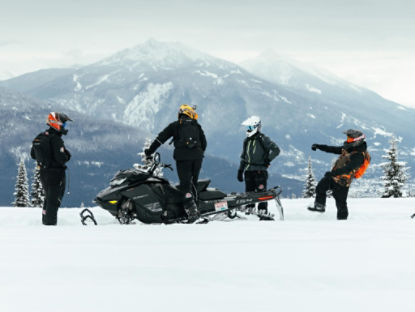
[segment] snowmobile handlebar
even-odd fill
[[[152,160],[151,158],[152,164],[149,171],[150,174],[154,174],[152,173],[159,167],[163,168],[167,168],[173,171],[172,165],[170,164],[165,164],[160,162],[160,155],[157,151],[152,158]]]

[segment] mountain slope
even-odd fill
[[[67,108],[55,103],[49,103],[39,100],[34,100],[20,94],[0,87],[0,144],[3,148],[0,152],[0,169],[2,173],[0,177],[0,205],[9,205],[13,200],[13,193],[17,171],[17,164],[21,156],[25,161],[30,179],[35,165],[29,154],[32,140],[40,132],[47,128],[44,121],[49,111],[64,111],[75,121],[69,124],[69,133],[64,138],[65,144],[72,154],[72,158],[68,165],[67,181],[69,194],[64,196],[64,205],[78,205],[82,202],[90,204],[99,190],[107,186],[111,178],[118,170],[129,168],[140,159],[136,154],[142,150],[144,139],[151,136],[147,131],[109,120],[103,121]],[[212,186],[219,187],[225,191],[242,191],[242,185],[237,183],[236,179],[229,179],[237,169],[236,165],[232,164],[225,160],[210,155],[206,155],[201,174],[201,178],[212,178]],[[287,185],[288,194],[294,193],[302,186],[297,182],[276,175],[272,175],[271,180],[275,185],[283,183]],[[174,163],[171,149],[162,148],[160,150],[164,162]],[[177,181],[176,172],[165,174],[171,181]]]
[[[208,139],[208,153],[225,159],[237,166],[244,136],[240,123],[250,115],[257,114],[262,118],[264,132],[276,141],[283,151],[270,168],[272,172],[299,179],[303,178],[308,157],[313,156],[313,165],[318,177],[329,168],[334,156],[321,153],[312,153],[310,147],[312,143],[341,144],[344,139],[343,131],[349,128],[359,128],[365,132],[373,158],[367,177],[378,178],[382,173],[379,165],[382,161],[382,154],[389,145],[388,141],[392,135],[401,137],[401,159],[408,162],[414,174],[415,163],[411,155],[415,149],[415,135],[411,129],[415,114],[414,110],[389,101],[366,89],[357,87],[349,83],[314,70],[305,69],[280,61],[274,69],[273,61],[263,61],[269,72],[284,77],[279,79],[266,76],[254,66],[249,69],[252,73],[235,64],[209,56],[176,43],[165,43],[151,40],[133,48],[125,50],[94,64],[80,68],[73,72],[44,83],[28,92],[31,96],[63,105],[87,116],[124,123],[155,135],[176,117],[178,106],[183,103],[197,104],[200,120]]]

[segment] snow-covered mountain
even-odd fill
[[[136,155],[142,150],[144,139],[151,136],[148,132],[114,121],[97,119],[55,103],[32,99],[19,93],[0,87],[0,144],[2,148],[0,152],[0,205],[9,205],[13,200],[13,192],[17,170],[17,164],[21,156],[25,161],[30,179],[33,173],[34,163],[29,156],[31,143],[36,134],[48,128],[44,122],[48,113],[52,111],[64,111],[75,121],[69,125],[69,133],[64,139],[67,147],[72,153],[72,158],[68,165],[68,190],[71,194],[64,197],[64,204],[69,206],[78,205],[82,202],[89,205],[99,190],[107,186],[111,178],[117,170],[129,168],[141,158]],[[241,190],[242,185],[237,183],[235,179],[228,179],[238,170],[236,166],[223,159],[208,154],[205,159],[201,177],[212,179],[212,185],[227,191],[234,191]],[[293,193],[299,189],[300,183],[274,175],[270,179],[275,184],[285,183]],[[167,163],[173,163],[171,150],[161,149],[163,161]],[[166,177],[173,181],[177,181],[176,173],[166,172]]]
[[[414,110],[387,100],[372,92],[313,69],[306,69],[282,60],[273,61],[269,53],[262,56],[262,60],[243,64],[245,68],[188,48],[178,43],[167,43],[150,40],[135,47],[120,52],[99,62],[64,73],[58,72],[53,80],[43,78],[37,73],[28,74],[24,79],[38,82],[27,88],[21,77],[5,82],[10,89],[25,88],[24,92],[36,98],[57,103],[85,115],[99,119],[117,121],[155,134],[176,118],[177,108],[182,103],[197,104],[201,125],[205,130],[208,141],[208,153],[238,164],[244,132],[240,124],[248,115],[257,114],[263,119],[263,131],[275,140],[282,150],[282,154],[274,163],[271,170],[289,177],[302,178],[308,157],[313,156],[313,165],[318,176],[329,168],[334,156],[310,151],[311,143],[341,144],[344,138],[343,131],[349,128],[359,128],[365,132],[373,160],[368,176],[377,177],[381,174],[379,164],[383,161],[381,157],[392,134],[401,137],[401,160],[409,161],[410,167],[415,168],[411,154],[415,153],[415,135],[411,129],[415,114]]]

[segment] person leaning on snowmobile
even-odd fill
[[[65,192],[65,177],[66,163],[70,160],[71,154],[66,148],[62,139],[62,135],[66,135],[68,131],[66,128],[66,121],[73,121],[64,113],[51,112],[48,116],[47,121],[47,125],[49,125],[49,129],[37,135],[33,142],[31,150],[31,157],[37,161],[37,164],[40,168],[40,179],[44,191],[45,197],[42,213],[42,223],[45,225],[57,225],[57,216],[58,210]]]
[[[173,137],[174,147],[175,147],[173,156],[176,161],[176,166],[180,184],[179,188],[184,197],[183,202],[183,206],[188,218],[189,222],[193,222],[198,219],[200,214],[195,201],[194,196],[195,196],[193,186],[197,184],[198,178],[207,144],[206,138],[201,126],[197,121],[198,117],[194,107],[184,104],[179,107],[178,120],[171,123],[163,130],[159,133],[157,137],[152,143],[149,148],[144,151],[146,156],[149,157],[155,152],[157,148],[166,142],[169,138]]]
[[[247,127],[246,133],[246,137],[243,143],[243,147],[240,164],[237,176],[238,181],[243,182],[245,178],[245,188],[246,192],[259,192],[266,191],[268,175],[267,169],[268,169],[272,160],[279,155],[280,151],[279,147],[268,137],[261,132],[261,119],[257,116],[252,116],[242,123],[242,125]],[[258,215],[268,215],[267,202],[263,202],[258,205]],[[247,213],[250,213],[254,207],[254,205],[246,205]]]
[[[337,220],[344,220],[348,218],[347,196],[355,172],[361,167],[365,160],[365,153],[367,149],[367,145],[365,141],[365,136],[361,131],[350,129],[343,133],[347,135],[347,139],[342,146],[331,146],[315,144],[312,145],[312,150],[314,151],[318,149],[329,153],[340,154],[331,171],[326,172],[324,176],[319,182],[316,188],[316,196],[314,206],[308,208],[310,211],[325,212],[326,200],[326,193],[328,190],[332,190],[337,209]]]

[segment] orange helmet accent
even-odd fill
[[[62,127],[62,123],[59,119],[59,114],[54,113],[56,112],[52,112],[48,115],[46,124],[58,131],[61,131]]]
[[[50,112],[47,118],[46,124],[48,125],[59,132],[66,134],[68,131],[65,129],[64,128],[66,121],[72,121],[66,114],[62,113],[54,112]]]
[[[196,108],[194,107],[192,107],[186,104],[180,105],[178,115],[185,115],[191,118],[192,119],[196,120],[198,119],[198,115],[195,111]]]

